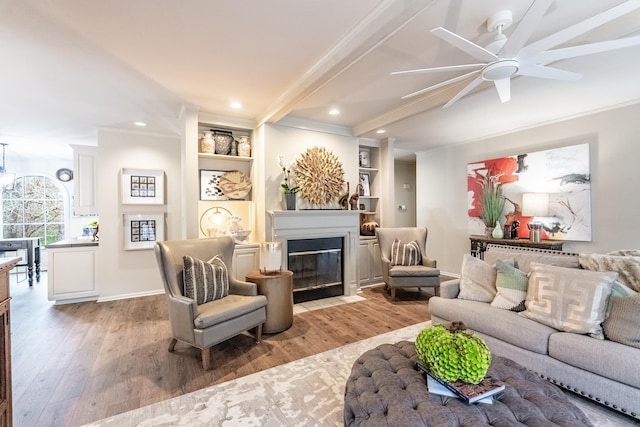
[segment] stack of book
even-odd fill
[[[479,384],[472,384],[461,381],[448,382],[440,379],[434,375],[420,362],[416,362],[419,369],[425,373],[427,378],[427,386],[430,393],[443,396],[457,398],[468,404],[477,403],[486,403],[491,404],[495,396],[499,393],[505,390],[505,384],[489,376],[485,377]]]

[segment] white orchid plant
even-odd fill
[[[286,194],[295,194],[300,190],[299,186],[293,186],[292,187],[293,183],[291,175],[295,165],[295,161],[287,164],[284,154],[278,154],[278,166],[282,169],[284,176],[284,180],[281,186]]]

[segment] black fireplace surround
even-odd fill
[[[337,296],[344,294],[343,274],[344,270],[343,237],[330,237],[326,238],[287,240],[287,252],[288,270],[293,271],[293,281],[294,303],[298,303],[308,301]]]

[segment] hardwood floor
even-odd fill
[[[100,303],[90,302],[55,306],[47,300],[46,273],[43,279],[30,290],[26,282],[12,283],[11,292],[14,422],[16,426],[76,426],[170,398],[400,328],[428,320],[428,291],[398,291],[398,301],[392,303],[382,287],[365,288],[361,294],[367,300],[296,314],[292,328],[278,334],[266,335],[259,345],[251,335],[243,334],[212,348],[212,371],[203,371],[198,350],[179,342],[174,353],[167,352],[170,339],[166,302],[163,295]]]

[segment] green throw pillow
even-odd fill
[[[491,304],[492,307],[500,308],[517,312],[524,311],[529,279],[527,274],[513,266],[500,260],[496,260],[496,267],[497,272],[496,279],[496,285],[497,293]]]
[[[184,291],[184,296],[193,300],[199,305],[219,299],[223,298],[229,294],[229,287],[227,267],[222,260],[217,255],[207,262],[188,256],[184,256],[183,261],[184,267],[183,271]]]

